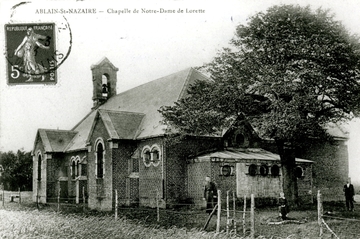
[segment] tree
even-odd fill
[[[25,152],[19,149],[16,154],[11,151],[4,153],[0,152],[0,164],[3,168],[2,174],[0,178],[0,184],[4,185],[5,190],[17,190],[20,188],[23,190],[32,190],[32,157],[30,152]]]
[[[336,123],[350,119],[360,113],[360,86],[359,81],[360,45],[358,37],[350,34],[340,22],[334,20],[334,16],[327,11],[320,9],[313,11],[308,7],[288,5],[270,7],[265,13],[260,12],[251,17],[246,24],[237,26],[235,37],[231,41],[231,47],[223,49],[211,62],[202,68],[210,75],[210,81],[197,82],[190,88],[188,96],[182,99],[173,106],[164,106],[159,110],[164,118],[164,122],[182,134],[211,134],[227,126],[240,115],[244,115],[260,133],[264,137],[275,139],[282,164],[283,182],[284,193],[291,203],[297,203],[297,186],[294,172],[295,164],[294,148],[308,137],[327,138],[324,128],[330,121]]]

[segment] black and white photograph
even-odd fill
[[[0,63],[0,238],[245,238],[253,239],[318,238],[360,238],[360,49],[360,2],[353,0],[226,0],[222,1],[184,0],[115,1],[75,0],[26,1],[6,0],[0,2],[0,45],[3,53]]]

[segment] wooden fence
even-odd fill
[[[216,231],[218,234],[221,230],[221,225],[222,213],[226,211],[226,233],[228,234],[232,233],[237,234],[238,232],[237,228],[238,222],[242,220],[242,231],[244,236],[246,236],[246,232],[247,230],[246,225],[246,221],[247,217],[246,214],[250,213],[250,238],[255,238],[255,198],[253,194],[251,194],[251,199],[250,210],[247,211],[247,207],[246,203],[247,199],[245,194],[244,198],[243,211],[236,210],[236,197],[235,192],[232,192],[232,205],[230,202],[230,191],[226,191],[226,209],[222,211],[222,194],[221,190],[218,190],[217,195],[217,203],[210,214],[205,223],[203,230],[205,230],[214,214],[217,212],[216,223]],[[160,222],[160,213],[159,202],[160,198],[157,196],[157,221]],[[115,221],[117,218],[118,213],[117,211],[119,207],[115,206]],[[241,219],[237,217],[237,213],[242,213]],[[117,198],[115,196],[115,205],[118,205]],[[117,195],[117,191],[115,189],[115,195]]]

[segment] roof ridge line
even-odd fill
[[[73,130],[58,129],[52,129],[40,128],[37,130],[49,131],[53,131],[68,132],[77,132]]]
[[[47,146],[48,144],[52,152],[53,151],[54,151],[51,144],[50,145],[50,141],[46,133],[47,132],[43,132],[43,135],[39,130],[39,134],[41,138],[44,137],[43,141],[44,140],[46,140]]]
[[[116,97],[120,95],[124,94],[129,91],[137,88],[152,82],[155,81],[168,77],[172,76],[173,75],[178,74],[178,73],[189,69],[193,69],[193,67],[188,67],[181,70],[180,70],[174,73],[172,73],[168,75],[163,76],[159,78],[153,79],[144,83],[141,84],[133,87],[133,88],[128,89],[125,91],[119,93],[112,97]]]
[[[102,112],[101,113],[99,109],[99,114],[102,121],[106,129],[108,134],[109,134],[110,138],[112,138],[112,132],[113,132],[117,135],[113,135],[118,139],[119,139],[119,137],[118,133],[115,128],[114,125],[114,124],[111,118],[108,113],[108,111]],[[107,124],[107,120],[109,121],[110,125]],[[106,117],[106,120],[103,118]],[[109,128],[111,127],[112,129]]]
[[[184,87],[188,84],[190,77],[192,74],[194,70],[191,66],[188,73],[188,74],[185,81],[184,82],[183,87],[182,85],[182,89],[177,99],[177,101],[181,99],[184,94],[184,91],[186,87]]]
[[[133,140],[136,140],[139,135],[141,134],[142,130],[143,129],[141,129],[144,122],[144,120],[146,117],[146,116],[144,113],[143,116],[139,125],[134,135]]]
[[[89,113],[84,116],[86,117],[84,117],[72,128],[70,129],[74,131],[74,129],[80,125],[85,119],[87,119],[90,114],[97,110],[98,109],[92,109]]]
[[[144,113],[138,112],[128,111],[124,111],[118,110],[120,111],[115,110],[103,109],[98,109],[99,111],[108,112],[115,113],[119,113],[134,114],[145,115]]]

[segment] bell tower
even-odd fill
[[[105,57],[100,61],[96,64],[91,66],[92,73],[93,89],[93,109],[98,107],[107,101],[111,97],[116,95],[116,91],[117,75],[118,68],[116,67]]]

